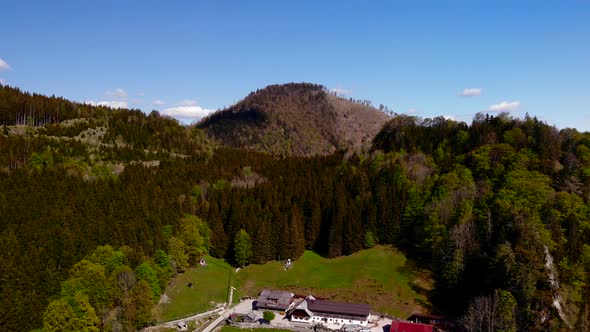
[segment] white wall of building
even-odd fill
[[[304,318],[299,318],[292,316],[291,319],[291,321],[298,322],[309,323],[313,320],[312,319],[308,317]]]
[[[353,320],[346,319],[327,317],[323,317],[319,314],[313,316],[310,322],[318,323],[339,324],[357,324],[363,326],[367,326],[368,324],[368,318],[364,320],[357,320],[351,319]]]

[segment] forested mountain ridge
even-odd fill
[[[209,136],[218,140],[227,147],[244,148],[267,152],[276,155],[311,156],[319,154],[324,155],[340,150],[353,150],[369,149],[373,138],[389,118],[386,114],[370,106],[368,102],[363,103],[338,97],[320,85],[305,83],[292,83],[280,85],[271,85],[251,93],[245,98],[231,107],[219,111],[202,120],[197,126],[205,130]]]
[[[115,109],[72,102],[62,98],[26,93],[8,86],[0,86],[0,124],[1,128],[0,143],[3,152],[0,156],[0,171],[8,172],[32,163],[37,168],[58,162],[73,171],[84,173],[88,178],[101,174],[120,173],[123,167],[129,163],[142,162],[149,164],[156,164],[164,159],[181,158],[196,154],[211,153],[215,147],[215,143],[207,139],[203,131],[180,125],[177,120],[162,116],[156,110],[147,115],[139,110]]]
[[[359,153],[345,151],[307,157],[288,156],[280,158],[246,149],[211,148],[203,132],[154,113],[146,115],[138,111],[105,109],[21,92],[3,86],[0,113],[5,122],[0,131],[0,257],[0,330],[23,331],[41,327],[45,309],[50,302],[72,294],[68,278],[77,277],[88,266],[110,285],[129,272],[94,268],[96,252],[109,245],[124,253],[126,263],[139,277],[143,262],[157,269],[164,250],[176,266],[183,266],[177,252],[186,231],[187,214],[200,217],[211,230],[206,251],[234,262],[235,239],[242,230],[252,238],[252,253],[247,262],[259,262],[288,257],[296,259],[308,248],[329,257],[346,255],[377,243],[394,245],[432,270],[437,283],[430,296],[434,311],[457,319],[468,329],[516,330],[589,329],[590,317],[590,134],[570,129],[559,130],[532,117],[517,120],[506,114],[476,116],[470,125],[449,120],[394,116],[375,137],[370,151]],[[88,290],[74,298],[77,305],[93,306],[96,327],[107,331],[113,319],[127,330],[149,323],[149,316],[139,320],[122,297],[96,294]],[[115,173],[113,164],[125,165]],[[114,318],[100,313],[118,312]],[[66,119],[64,109],[72,113]]]

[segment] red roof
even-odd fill
[[[436,331],[434,326],[432,325],[408,322],[396,321],[392,321],[391,327],[390,328],[390,332],[431,332]]]

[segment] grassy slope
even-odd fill
[[[171,300],[167,303],[159,304],[156,311],[160,313],[160,321],[166,321],[184,317],[211,309],[218,303],[225,302],[227,297],[228,281],[229,273],[232,269],[229,265],[222,260],[207,257],[208,266],[204,267],[199,267],[188,270],[184,273],[172,279],[169,286],[166,288],[165,293]],[[187,285],[190,283],[194,284],[190,289]]]
[[[300,294],[312,294],[316,296],[337,300],[368,303],[373,306],[373,310],[390,313],[404,318],[414,311],[422,311],[429,306],[425,294],[431,287],[431,281],[426,271],[417,272],[415,266],[401,253],[390,247],[378,246],[368,250],[363,250],[352,255],[333,259],[326,259],[312,252],[308,251],[298,260],[290,270],[285,271],[280,262],[271,262],[261,265],[250,265],[240,271],[235,277],[239,295],[255,295],[264,288],[285,289]]]
[[[390,313],[399,317],[405,318],[415,311],[425,311],[429,305],[425,294],[431,287],[431,281],[428,272],[419,270],[398,251],[388,246],[378,246],[371,249],[363,250],[351,255],[332,259],[324,258],[308,250],[288,271],[284,271],[282,263],[274,261],[259,265],[250,265],[236,273],[232,272],[232,285],[237,288],[234,298],[235,302],[242,296],[255,296],[264,288],[289,290],[299,294],[312,294],[319,297],[345,301],[370,303],[375,311]],[[229,265],[220,260],[208,258],[209,265],[205,268],[194,268],[173,279],[170,286],[166,289],[166,293],[171,299],[170,303],[159,306],[162,312],[161,320],[169,320],[182,317],[211,308],[210,301],[224,302],[226,297]],[[190,281],[194,284],[193,288],[186,287]]]

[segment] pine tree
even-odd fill
[[[282,237],[281,241],[283,244],[283,249],[281,254],[281,258],[297,259],[302,255],[305,249],[305,242],[303,228],[303,222],[301,212],[296,205],[292,209],[291,216],[288,223],[282,229]]]
[[[243,229],[241,229],[236,236],[234,243],[234,257],[236,262],[243,267],[248,263],[252,255],[252,246],[251,239],[248,233]]]
[[[318,201],[314,200],[312,204],[310,215],[306,220],[306,224],[304,229],[305,233],[305,245],[306,249],[314,249],[317,240],[320,235],[320,232],[322,220],[322,214],[320,206]]]
[[[273,253],[271,235],[270,231],[271,227],[266,219],[262,219],[256,229],[255,237],[254,235],[253,251],[255,254],[253,258],[256,263],[263,263],[270,260],[274,257]]]
[[[375,246],[376,244],[376,242],[372,231],[367,231],[365,234],[364,243],[364,247],[367,248],[371,248]]]

